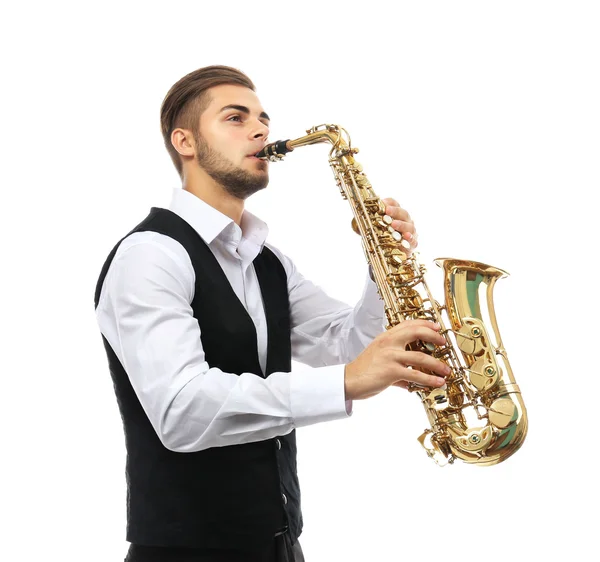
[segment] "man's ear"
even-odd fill
[[[172,131],[170,139],[173,146],[181,156],[195,156],[195,145],[192,132],[187,129],[177,128]]]

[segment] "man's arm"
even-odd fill
[[[303,277],[290,259],[278,250],[269,245],[270,250],[274,251],[284,266],[288,279],[292,332],[292,347],[293,359],[314,367],[345,364],[354,360],[385,328],[384,304],[377,291],[377,286],[370,275],[365,275],[366,279],[362,295],[358,303],[352,307],[327,295],[322,289]],[[417,233],[413,222],[408,212],[393,198],[385,198],[386,212],[392,219],[391,226],[400,232],[409,244],[404,249],[409,256],[417,246]]]
[[[354,361],[377,336],[385,331],[384,305],[370,271],[366,278],[362,295],[358,303],[353,307],[329,296],[322,289],[303,277],[290,259],[278,250],[269,245],[283,264],[287,275],[290,301],[292,355],[295,360],[314,367],[340,365],[336,375],[343,379],[345,375],[344,365]],[[386,212],[392,219],[392,227],[399,231],[408,242],[405,250],[409,256],[417,246],[417,235],[414,223],[407,211],[403,209],[394,198],[385,198]],[[351,413],[351,401],[347,400],[346,404],[347,412]]]
[[[384,311],[383,302],[378,295],[376,285],[365,272],[365,282],[361,298],[355,306],[351,306],[330,296],[320,287],[304,277],[297,269],[294,263],[280,251],[269,245],[270,249],[275,253],[282,263],[287,274],[290,303],[291,333],[293,359],[313,367],[340,365],[350,362],[379,334],[384,330]]]
[[[339,367],[325,367],[305,373],[274,373],[266,379],[250,372],[239,375],[224,372],[207,364],[202,346],[200,329],[190,304],[194,297],[195,276],[188,254],[178,242],[161,234],[145,232],[132,234],[122,242],[107,274],[96,313],[100,329],[121,362],[144,410],[164,446],[177,452],[191,452],[213,447],[258,441],[289,433],[296,427],[347,417],[344,400],[344,380],[339,375]]]

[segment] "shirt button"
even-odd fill
[[[288,502],[286,495],[284,494],[282,494],[282,498],[285,506],[286,503],[287,505],[287,500]]]
[[[281,448],[281,441],[278,439],[276,439],[276,444],[279,451]]]

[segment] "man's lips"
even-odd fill
[[[263,147],[259,148],[253,152],[248,154],[247,157],[256,158],[256,154],[257,154],[263,149],[261,148]]]

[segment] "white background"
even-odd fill
[[[503,339],[529,411],[530,431],[523,449],[500,466],[481,468],[463,465],[440,468],[427,458],[415,439],[428,424],[418,399],[397,388],[356,405],[352,419],[300,429],[298,435],[305,527],[301,540],[308,562],[339,560],[414,560],[597,559],[598,503],[598,288],[596,275],[598,162],[600,130],[599,21],[597,3],[577,1],[321,2],[26,2],[2,10],[1,162],[2,262],[2,533],[0,556],[3,560],[119,561],[125,556],[125,489],[122,427],[93,310],[93,293],[100,268],[112,246],[154,206],[167,205],[178,180],[159,133],[159,105],[170,86],[184,74],[207,64],[228,64],[247,72],[273,122],[271,140],[302,136],[306,128],[327,121],[349,129],[361,163],[380,197],[394,196],[412,215],[419,231],[421,260],[430,266],[430,284],[440,299],[441,283],[432,259],[441,256],[472,258],[506,269],[512,275],[497,284],[496,303]],[[302,272],[337,297],[354,303],[362,290],[366,268],[359,240],[349,229],[350,209],[340,198],[328,166],[325,145],[300,149],[272,169],[270,186],[247,204],[270,225],[270,240],[293,258]]]

